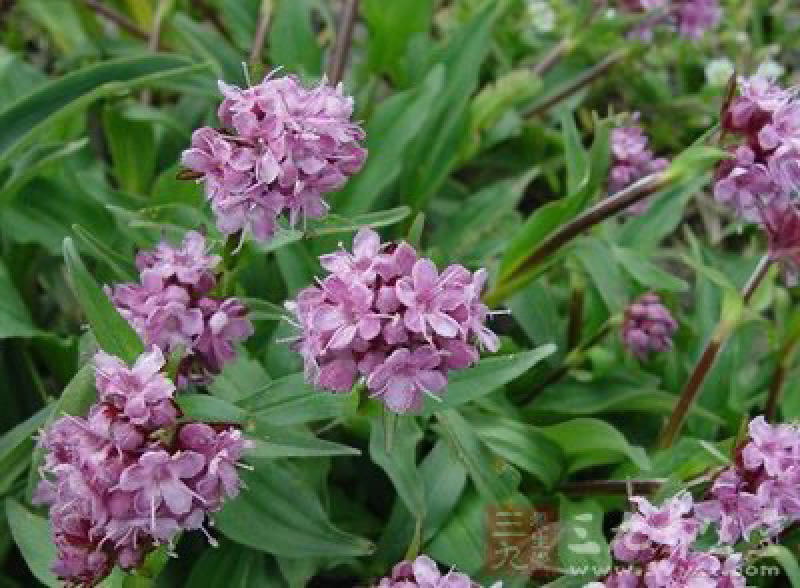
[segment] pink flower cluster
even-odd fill
[[[621,333],[623,342],[628,349],[640,359],[646,358],[651,352],[662,352],[672,347],[672,337],[678,326],[668,310],[661,302],[658,296],[653,293],[648,293],[641,296],[625,309]]]
[[[220,300],[211,296],[211,290],[217,285],[214,270],[221,257],[207,254],[205,238],[199,232],[189,231],[180,247],[161,242],[153,251],[140,252],[135,259],[140,273],[140,282],[116,285],[105,289],[120,313],[135,329],[146,345],[156,345],[167,355],[178,347],[185,349],[187,354],[181,364],[181,376],[203,377],[208,373],[218,373],[224,364],[235,356],[234,343],[250,336],[253,331],[245,306],[235,298]]]
[[[199,423],[177,424],[179,412],[172,398],[176,387],[162,372],[166,363],[159,348],[154,346],[130,367],[115,357],[100,351],[95,357],[97,400],[85,418],[69,416],[60,417],[39,435],[38,444],[46,451],[34,502],[48,505],[53,538],[58,554],[53,566],[54,573],[71,585],[93,586],[117,564],[126,570],[137,566],[146,554],[157,545],[169,543],[183,530],[201,529],[207,514],[219,509],[225,499],[236,496],[240,487],[235,465],[249,444],[235,427],[213,427]]]
[[[333,391],[350,391],[358,374],[365,376],[368,389],[391,410],[400,413],[420,410],[424,394],[435,397],[446,387],[448,370],[466,368],[480,358],[475,342],[494,352],[498,347],[497,337],[485,324],[489,311],[479,300],[486,278],[485,270],[470,272],[460,265],[449,266],[440,274],[430,260],[418,257],[414,248],[405,243],[381,243],[378,234],[369,229],[361,229],[355,237],[352,252],[343,251],[321,256],[321,264],[330,274],[316,286],[304,289],[286,307],[292,311],[301,332],[291,346],[304,357],[307,378],[319,387]]]
[[[645,176],[664,170],[668,164],[668,160],[664,158],[655,158],[653,153],[648,147],[648,140],[640,126],[636,125],[613,129],[611,133],[611,148],[612,162],[609,177],[609,192],[613,194],[629,186]],[[638,214],[644,213],[647,207],[646,201],[640,201],[627,209],[629,213]],[[633,119],[638,121],[638,112]]]
[[[621,0],[622,5],[627,11],[645,13],[662,11],[666,19],[672,22],[683,37],[694,40],[701,38],[705,32],[715,27],[721,18],[721,10],[718,0]],[[636,31],[636,35],[644,39],[648,39],[652,36],[651,27],[662,19],[648,23]]]
[[[755,76],[738,80],[738,96],[734,97],[724,113],[723,129],[741,138],[741,142],[730,149],[734,158],[724,161],[718,166],[714,188],[714,198],[731,206],[744,220],[761,224],[768,235],[771,257],[783,262],[790,283],[796,283],[800,266],[800,213],[798,209],[796,195],[800,188],[800,102],[796,98],[796,91],[784,89],[765,77]]]
[[[217,111],[224,130],[203,127],[193,132],[191,147],[182,154],[182,164],[203,181],[220,232],[227,234],[248,233],[260,241],[269,241],[276,233],[278,216],[285,214],[291,227],[308,218],[320,218],[326,214],[327,206],[321,196],[342,187],[348,178],[362,168],[367,151],[358,144],[364,139],[364,131],[350,120],[353,112],[353,98],[343,94],[342,86],[331,87],[324,81],[315,87],[306,89],[293,75],[275,78],[267,77],[260,84],[242,89],[219,82],[224,99]]]
[[[682,493],[665,502],[661,507],[655,507],[643,497],[632,497],[632,501],[637,508],[622,524],[619,532],[612,543],[612,550],[616,561],[628,563],[629,567],[616,570],[602,581],[589,584],[586,588],[637,588],[643,586],[647,588],[677,588],[687,586],[701,586],[705,588],[745,588],[746,580],[740,571],[742,557],[737,554],[724,557],[712,553],[693,550],[692,545],[701,529],[701,524],[693,515],[693,499],[688,493]]]
[[[593,587],[635,588],[643,585],[649,588],[669,588],[687,585],[722,588],[743,588],[746,582],[740,571],[742,554],[723,555],[741,540],[773,538],[789,526],[800,521],[800,429],[790,425],[770,425],[760,415],[749,423],[749,439],[737,449],[734,465],[719,473],[709,489],[705,500],[697,502],[685,491],[656,508],[641,496],[631,498],[637,510],[625,520],[612,543],[614,558],[631,566],[614,572]],[[716,533],[719,548],[704,552],[693,550],[693,542],[709,523]]]
[[[473,588],[478,587],[464,574],[450,570],[447,574],[441,574],[435,562],[427,556],[421,554],[413,562],[404,561],[395,565],[390,576],[381,579],[375,588]]]

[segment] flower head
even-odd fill
[[[422,258],[406,243],[381,243],[376,232],[363,228],[355,237],[352,252],[342,251],[322,256],[321,264],[330,274],[313,287],[301,291],[287,306],[293,314],[300,333],[291,346],[304,357],[306,377],[315,384],[331,391],[350,391],[357,376],[362,375],[373,396],[380,398],[390,410],[401,413],[420,410],[424,396],[437,397],[446,387],[448,370],[468,367],[478,360],[477,344],[492,351],[498,348],[497,336],[485,325],[490,313],[479,299],[486,280],[485,270],[471,272],[461,266],[453,265],[440,272],[430,260]]]
[[[663,158],[655,158],[652,151],[647,147],[648,141],[641,126],[635,125],[616,128],[611,131],[611,145],[612,163],[609,175],[609,192],[613,194],[629,186],[645,176],[661,171],[667,167],[668,161]],[[642,214],[648,206],[643,200],[628,209],[628,212],[635,214]],[[638,114],[634,116],[634,120],[638,120]]]
[[[651,292],[640,297],[629,306],[625,311],[622,327],[622,339],[627,348],[639,358],[644,358],[652,352],[661,352],[670,348],[672,344],[672,337],[678,326],[666,307],[662,305],[657,295]]]
[[[34,494],[34,503],[48,505],[53,541],[57,549],[57,558],[52,567],[54,573],[71,585],[94,585],[109,573],[115,564],[125,569],[135,568],[154,546],[172,542],[180,531],[201,528],[207,514],[219,509],[225,499],[234,497],[239,490],[238,460],[251,445],[236,427],[213,428],[205,424],[186,423],[175,433],[178,410],[173,400],[174,386],[162,372],[165,362],[160,350],[155,346],[138,358],[132,367],[102,351],[94,359],[98,402],[92,405],[86,418],[70,416],[61,417],[39,434],[38,444],[44,451],[41,479]]]
[[[360,169],[366,157],[366,150],[360,146],[365,132],[352,121],[353,99],[343,94],[342,85],[332,87],[325,82],[308,89],[293,76],[276,77],[268,76],[259,85],[243,89],[220,82],[219,86],[224,98],[217,112],[226,132],[203,127],[193,133],[191,147],[182,155],[182,164],[197,174],[203,182],[220,230],[227,235],[245,231],[260,241],[269,241],[277,229],[277,218],[283,213],[291,226],[326,215],[328,206],[323,199],[324,194],[340,189],[349,177]]]
[[[473,588],[474,584],[467,575],[450,570],[446,575],[441,573],[433,560],[425,555],[421,555],[412,561],[404,561],[395,565],[391,575],[380,580],[375,588]]]

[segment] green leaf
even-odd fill
[[[32,435],[38,431],[51,417],[53,405],[43,407],[36,413],[24,421],[19,423],[0,437],[0,467],[11,454],[21,445],[27,441],[31,441]]]
[[[255,441],[255,448],[246,452],[245,457],[254,459],[263,458],[271,459],[285,457],[355,456],[361,453],[358,449],[337,443],[321,439],[310,433],[273,425],[265,422],[261,419],[257,419],[254,424],[248,424],[245,430],[247,436]]]
[[[329,215],[322,220],[309,222],[309,228],[305,231],[290,229],[282,230],[269,243],[257,244],[258,249],[265,253],[275,251],[298,241],[343,233],[355,232],[364,227],[378,228],[396,223],[406,218],[412,212],[406,205],[391,209],[361,214],[348,219],[334,214]]]
[[[51,539],[49,526],[47,520],[30,512],[12,498],[7,498],[5,502],[6,514],[13,538],[30,570],[37,579],[48,587],[59,588],[62,584],[49,569],[56,557],[56,548]]]
[[[583,146],[581,136],[576,127],[572,113],[562,109],[559,118],[562,130],[567,171],[567,194],[574,194],[588,178],[589,170],[589,154]]]
[[[595,463],[611,463],[618,461],[620,457],[626,457],[641,470],[645,471],[651,468],[650,460],[643,448],[631,445],[622,434],[613,426],[603,421],[589,418],[578,418],[550,426],[536,427],[536,430],[560,446],[568,458],[575,460],[589,455]]]
[[[63,246],[65,261],[74,293],[85,314],[100,347],[107,352],[131,364],[143,352],[144,348],[136,333],[126,320],[121,317],[112,303],[90,274],[77,252],[71,238],[65,238]]]
[[[640,252],[612,245],[611,250],[616,260],[628,273],[634,279],[642,286],[656,290],[682,292],[688,290],[688,284],[684,281],[675,277],[651,263]]]
[[[349,215],[363,213],[371,209],[383,193],[399,175],[403,167],[404,157],[409,145],[422,129],[428,116],[432,105],[441,91],[445,80],[445,69],[442,65],[433,68],[420,85],[404,92],[398,93],[388,98],[379,105],[370,119],[366,129],[367,138],[366,146],[370,154],[363,169],[349,181],[345,188],[334,197],[335,209]]]
[[[570,249],[570,253],[578,260],[596,288],[610,315],[623,310],[629,302],[625,279],[619,267],[615,262],[608,245],[599,239],[592,237],[584,237],[575,241],[574,245]]]
[[[416,452],[417,446],[422,437],[422,432],[413,417],[398,417],[394,435],[395,441],[389,450],[386,446],[386,425],[383,414],[371,417],[369,448],[370,457],[375,464],[382,468],[389,477],[398,495],[410,512],[414,514],[416,518],[422,519],[425,511],[422,480],[416,465]]]
[[[33,133],[47,124],[56,116],[64,116],[84,107],[101,96],[129,90],[165,76],[176,76],[190,72],[191,62],[176,55],[148,54],[136,57],[107,61],[86,67],[40,86],[30,94],[9,105],[0,112],[0,167],[5,163],[13,152],[32,137]]]
[[[614,412],[637,412],[670,413],[674,408],[676,396],[658,389],[651,383],[637,381],[632,378],[618,377],[612,374],[585,382],[570,379],[553,384],[544,389],[529,405],[528,410],[531,414],[586,415]],[[696,405],[692,409],[692,414],[722,425],[723,419],[711,412]]]
[[[572,502],[561,495],[559,513],[560,540],[558,547],[559,558],[563,567],[568,570],[570,576],[582,576],[587,582],[604,574],[604,570],[610,569],[612,563],[608,544],[603,533],[603,510],[595,501],[587,500]]]
[[[584,156],[580,155],[575,144],[574,127],[571,116],[565,114],[562,118],[562,133],[565,147],[572,150],[572,163],[568,163],[573,177],[572,182],[576,187],[563,198],[546,204],[537,209],[510,242],[499,268],[500,280],[507,280],[520,270],[529,255],[539,243],[562,224],[579,214],[586,206],[593,195],[605,180],[610,162],[610,121],[596,121],[595,134],[587,165]],[[537,275],[537,268],[532,267],[525,270],[524,276],[516,276],[519,287]],[[578,178],[578,174],[582,174],[582,178]]]
[[[0,339],[19,337],[35,337],[44,334],[33,325],[30,314],[13,283],[12,278],[4,264],[0,260]]]
[[[489,51],[491,29],[496,19],[508,6],[508,1],[488,3],[451,37],[440,53],[434,56],[435,69],[445,67],[444,84],[431,105],[426,118],[425,126],[408,151],[404,154],[405,176],[401,182],[407,199],[415,211],[424,210],[429,199],[438,189],[456,164],[468,138],[470,118],[469,106],[471,97],[477,85],[481,66]]]
[[[439,440],[430,452],[419,465],[419,473],[422,478],[425,504],[425,512],[421,532],[421,538],[424,543],[436,534],[453,511],[466,486],[467,476],[466,470],[445,440]],[[389,565],[403,558],[415,534],[416,520],[401,500],[396,499],[388,522],[384,527],[375,557],[376,560],[383,561]]]
[[[632,217],[626,220],[617,236],[616,240],[619,245],[628,247],[636,251],[649,250],[653,249],[666,237],[674,231],[683,220],[685,207],[690,198],[698,192],[710,180],[707,174],[667,189],[653,196],[645,213],[641,215]]]
[[[494,183],[469,196],[465,201],[459,203],[459,208],[447,217],[447,222],[440,225],[432,241],[448,260],[473,259],[485,251],[487,242],[493,240],[499,241],[498,247],[503,247],[507,238],[504,230],[508,223],[509,217],[513,218],[519,215],[515,209],[527,186],[539,173],[538,167],[516,177]]]
[[[214,423],[232,423],[240,424],[246,420],[248,416],[247,411],[218,397],[204,394],[184,394],[175,398],[183,414],[183,418],[189,421],[196,421]]]
[[[307,423],[314,421],[340,417],[344,415],[347,405],[352,400],[352,394],[333,394],[315,389],[305,381],[303,373],[296,373],[270,382],[237,403],[248,410],[254,415],[276,425],[287,425]]]
[[[254,390],[257,390],[269,384],[270,378],[266,371],[261,363],[251,358],[244,349],[240,349],[233,361],[227,362],[221,373],[215,376],[209,387],[209,391],[215,396],[219,397],[229,402],[235,403],[252,395]]]
[[[108,246],[91,232],[77,224],[72,227],[76,237],[81,241],[95,259],[102,261],[112,270],[117,278],[121,281],[130,281],[136,278],[136,271],[129,257]]]
[[[285,588],[276,570],[270,570],[264,554],[229,542],[224,540],[219,547],[214,549],[206,549],[194,564],[183,588]]]
[[[270,62],[285,67],[290,71],[299,72],[312,77],[318,77],[322,71],[322,51],[318,45],[312,26],[312,11],[315,4],[314,0],[277,0],[277,4],[271,24],[267,47]]]
[[[795,555],[787,547],[780,545],[770,545],[759,552],[763,556],[775,559],[783,568],[785,573],[789,580],[792,588],[800,588],[800,566]]]
[[[498,389],[524,374],[541,361],[556,351],[555,344],[546,344],[529,351],[498,357],[491,357],[483,359],[473,367],[462,370],[455,371],[448,375],[448,386],[440,393],[441,402],[425,396],[422,414],[429,415],[437,411],[455,407],[484,396]]]
[[[144,195],[149,193],[149,188],[154,176],[156,158],[155,139],[152,126],[149,121],[134,121],[125,116],[116,105],[107,105],[103,114],[103,122],[106,141],[110,149],[113,172],[121,189],[128,193],[136,195]]]
[[[371,554],[373,547],[369,541],[342,531],[332,524],[314,492],[302,481],[275,462],[262,460],[257,463],[254,470],[242,472],[241,477],[246,489],[234,500],[227,503],[220,512],[214,515],[216,526],[223,534],[237,542],[260,551],[292,557],[356,557]]]
[[[188,52],[193,54],[208,64],[216,77],[225,81],[230,84],[244,85],[243,57],[213,28],[204,26],[191,18],[183,12],[177,12],[170,19],[170,28],[177,34],[178,39]]]
[[[436,412],[436,416],[446,437],[451,443],[457,456],[465,466],[477,490],[485,499],[494,503],[502,503],[516,491],[520,481],[520,474],[507,463],[496,459],[478,437],[468,421],[455,410]]]
[[[494,453],[537,478],[545,487],[552,488],[561,478],[564,471],[565,455],[558,445],[528,425],[518,420],[486,415],[468,415],[467,418],[473,426],[479,437]]]
[[[367,45],[367,60],[374,73],[388,73],[398,82],[402,78],[399,58],[405,54],[407,45],[414,34],[428,31],[431,23],[432,11],[432,0],[398,0],[388,3],[381,0],[365,0],[362,4],[362,13],[370,36]]]

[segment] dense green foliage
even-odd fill
[[[486,583],[503,577],[506,585],[582,586],[587,576],[502,577],[487,565],[487,508],[505,504],[546,506],[558,510],[565,532],[587,533],[604,548],[592,555],[559,551],[561,565],[608,565],[607,542],[627,505],[625,485],[587,497],[580,484],[591,480],[664,479],[663,495],[729,459],[731,444],[749,415],[762,412],[770,386],[783,385],[780,420],[800,419],[800,367],[791,360],[800,332],[795,296],[774,267],[746,306],[738,292],[766,249],[762,232],[740,223],[710,196],[710,177],[719,152],[702,146],[725,101],[726,82],[707,78],[709,61],[725,57],[747,74],[769,59],[784,66],[783,85],[796,81],[800,8],[794,0],[729,0],[719,27],[693,42],[661,29],[649,43],[625,35],[635,18],[596,0],[547,0],[555,22],[548,28],[523,0],[361,0],[343,79],[367,134],[368,163],[342,190],[329,197],[333,214],[303,230],[283,231],[270,245],[245,244],[227,287],[250,303],[257,329],[235,361],[202,393],[182,398],[183,412],[199,420],[237,422],[257,443],[243,493],[215,517],[216,549],[199,533],[181,537],[174,560],[151,558],[137,577],[117,570],[102,586],[279,587],[366,585],[417,549]],[[329,69],[345,2],[322,0],[106,0],[102,1],[0,0],[0,399],[0,488],[4,502],[0,524],[0,586],[59,585],[49,568],[54,553],[44,513],[29,502],[42,457],[31,436],[57,414],[82,414],[95,395],[87,360],[98,346],[130,361],[142,344],[103,293],[102,285],[131,280],[135,251],[204,225],[220,254],[224,248],[199,184],[175,178],[193,128],[216,125],[217,79],[241,85],[279,67],[313,83]],[[491,320],[503,347],[473,368],[452,375],[443,403],[427,402],[421,415],[390,419],[360,390],[334,396],[304,383],[302,359],[283,342],[293,329],[282,319],[282,303],[321,273],[317,259],[365,225],[376,227],[385,239],[408,239],[439,264],[457,263],[490,271],[489,303],[512,311]],[[637,111],[655,152],[673,161],[644,215],[612,215],[548,254],[532,255],[546,238],[607,196],[609,131]],[[671,350],[644,361],[635,358],[620,344],[619,317],[634,297],[657,290],[680,324]],[[731,334],[701,387],[680,439],[670,449],[658,449],[659,433],[721,316]],[[797,535],[770,553],[786,572],[781,578],[751,578],[753,585],[798,585]],[[594,523],[576,531],[570,528],[578,513],[594,513]],[[268,24],[263,49],[253,45],[260,25]]]

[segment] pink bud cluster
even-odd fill
[[[94,362],[98,398],[85,418],[70,416],[61,417],[40,433],[38,443],[45,451],[40,480],[34,496],[35,503],[48,505],[53,539],[58,551],[52,571],[70,585],[92,586],[108,574],[115,564],[125,569],[135,568],[154,546],[170,543],[182,530],[201,529],[206,515],[219,509],[225,499],[237,496],[239,480],[235,465],[249,445],[236,427],[213,427],[200,423],[177,424],[179,411],[174,401],[175,386],[162,372],[166,363],[159,348],[154,346],[129,367],[119,359],[103,352],[96,354]]]
[[[637,510],[626,518],[612,544],[613,555],[617,561],[629,564],[628,568],[613,572],[602,582],[593,583],[593,587],[635,588],[643,585],[649,588],[670,588],[685,585],[722,588],[744,588],[746,582],[741,573],[742,555],[730,552],[741,540],[752,541],[774,538],[790,525],[800,521],[800,429],[791,425],[770,425],[760,416],[750,422],[748,439],[737,448],[734,465],[720,472],[713,481],[704,500],[696,502],[688,492],[681,493],[657,508],[641,497],[631,498]],[[696,551],[693,545],[699,534],[710,525],[714,530],[718,545],[708,551]]]
[[[629,186],[645,176],[664,170],[668,164],[668,160],[664,158],[656,158],[653,153],[648,147],[648,139],[645,135],[643,129],[637,125],[630,126],[613,129],[611,133],[611,149],[612,161],[609,176],[609,192],[613,194]],[[643,214],[647,207],[646,201],[639,201],[626,210],[634,214]],[[636,114],[634,120],[639,120]]]
[[[694,40],[700,39],[705,32],[715,27],[720,20],[722,11],[719,5],[719,0],[621,0],[622,7],[631,12],[646,13],[652,12],[658,15],[663,12],[664,18],[674,24],[681,36]],[[660,18],[655,22],[651,22],[636,31],[637,36],[648,39],[652,36],[651,27],[662,19]]]
[[[628,349],[640,359],[646,358],[650,353],[665,351],[672,347],[672,338],[678,326],[668,310],[661,302],[658,296],[653,293],[647,293],[638,298],[625,310],[621,332],[623,342]]]
[[[153,250],[140,252],[135,259],[140,273],[140,282],[115,285],[105,289],[120,313],[135,329],[146,345],[156,345],[167,355],[177,348],[185,349],[187,355],[181,363],[180,375],[202,378],[208,373],[218,373],[235,355],[234,343],[246,339],[253,331],[245,306],[235,298],[219,299],[212,296],[211,291],[217,285],[214,271],[221,257],[208,254],[205,239],[199,232],[189,231],[178,248],[163,242]]]
[[[716,199],[731,206],[743,220],[762,224],[769,240],[769,251],[773,259],[782,261],[790,284],[796,284],[800,269],[800,216],[796,195],[800,188],[800,105],[795,90],[785,90],[769,79],[758,75],[751,78],[739,78],[738,83],[738,95],[733,98],[724,113],[722,124],[724,130],[740,138],[741,142],[731,147],[732,159],[721,162],[716,172],[714,194]]]
[[[369,229],[361,229],[355,237],[352,252],[342,251],[322,256],[319,261],[330,274],[316,286],[304,289],[287,306],[292,313],[301,332],[291,346],[304,357],[307,378],[318,387],[333,391],[349,391],[358,375],[364,376],[369,390],[391,410],[400,413],[420,410],[424,394],[436,397],[445,388],[449,370],[467,368],[479,359],[476,343],[494,352],[498,347],[497,337],[485,324],[490,311],[479,300],[486,278],[485,270],[470,272],[460,265],[451,265],[440,274],[431,260],[418,257],[417,252],[407,243],[381,243],[378,234]]]
[[[269,241],[276,233],[278,216],[285,214],[291,227],[308,218],[319,218],[325,215],[328,207],[321,196],[342,187],[348,178],[362,168],[367,151],[359,145],[365,134],[358,125],[352,122],[353,98],[343,94],[342,86],[331,87],[325,81],[312,88],[306,88],[293,75],[275,78],[268,77],[259,84],[242,89],[219,82],[224,99],[217,111],[224,130],[205,127],[194,131],[190,147],[182,155],[182,165],[196,173],[203,183],[220,231],[226,234],[248,233],[260,241]]]
[[[404,561],[395,565],[390,576],[381,579],[375,588],[473,588],[477,586],[465,574],[456,572],[452,570],[443,575],[439,570],[435,562],[427,556],[421,554],[413,561]]]

